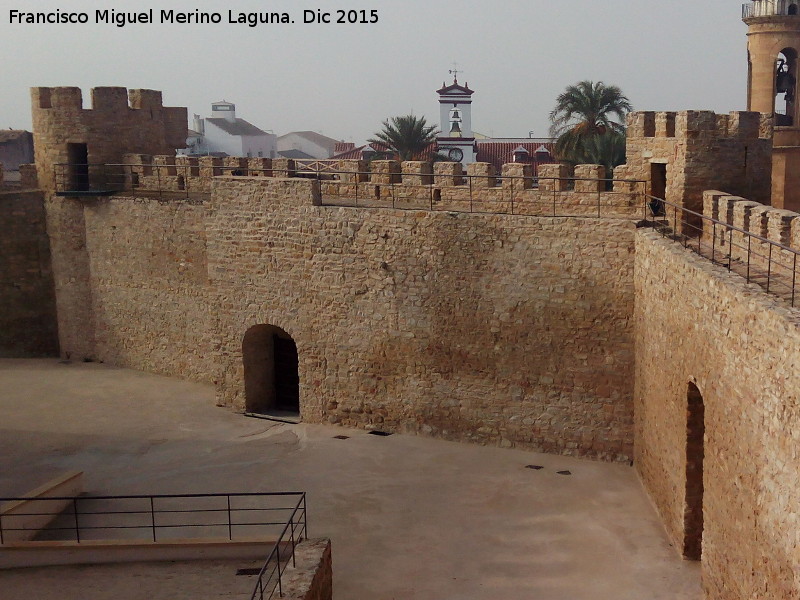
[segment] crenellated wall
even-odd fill
[[[163,107],[161,91],[112,87],[93,88],[91,92],[91,109],[84,109],[81,89],[76,87],[37,87],[31,89],[35,160],[39,173],[39,183],[45,191],[54,191],[57,178],[69,177],[66,171],[56,174],[56,165],[72,162],[67,144],[86,144],[89,164],[120,163],[124,152],[136,152],[152,154],[169,154],[184,146],[188,130],[186,107]],[[94,183],[101,184],[104,174],[100,169],[91,168],[89,174]]]
[[[644,179],[651,182],[651,194],[654,186],[652,165],[666,165],[666,201],[698,212],[702,211],[702,193],[709,189],[725,189],[728,193],[742,195],[769,204],[771,192],[772,121],[761,113],[747,112],[733,112],[728,115],[719,115],[710,111],[683,111],[679,112],[637,112],[628,114],[627,145],[627,175],[634,179]]]
[[[326,203],[362,206],[384,206],[388,203],[399,208],[421,208],[465,212],[491,212],[535,215],[604,216],[642,216],[644,183],[629,180],[627,167],[623,165],[614,171],[613,189],[607,189],[605,169],[598,165],[577,165],[573,174],[563,165],[541,165],[536,179],[532,175],[530,165],[511,163],[504,165],[499,175],[490,163],[472,163],[464,173],[461,163],[375,160],[370,162],[358,160],[318,161],[306,170],[292,159],[151,156],[139,154],[125,154],[122,159],[125,166],[125,187],[129,190],[182,192],[188,194],[210,194],[213,177],[228,175],[259,177],[320,177],[321,192]]]

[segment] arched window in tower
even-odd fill
[[[450,126],[449,137],[463,137],[462,125],[463,119],[461,115],[461,112],[457,106],[450,111]]]
[[[798,15],[798,5],[795,3],[791,3],[788,7],[787,15]]]
[[[775,102],[776,126],[792,126],[795,121],[795,105],[797,82],[797,51],[786,47],[778,56],[776,63],[775,84],[776,97]]]

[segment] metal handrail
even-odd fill
[[[292,566],[296,567],[295,551],[297,544],[308,538],[307,524],[306,497],[304,493],[296,505],[289,520],[285,525],[278,539],[275,543],[258,575],[250,600],[270,600],[274,595],[277,588],[279,597],[283,597],[283,588],[282,575],[291,557]],[[281,556],[281,546],[286,544],[287,533],[291,551],[290,556]]]
[[[647,219],[641,223],[653,228],[667,238],[680,243],[686,248],[744,277],[747,283],[757,283],[767,292],[784,298],[794,308],[798,297],[798,258],[800,251],[744,229],[653,196],[647,196],[649,207],[661,207],[657,214],[652,214],[652,220]]]
[[[789,14],[789,7],[797,4],[797,0],[758,0],[742,4],[742,18],[745,19],[756,17],[783,16],[797,16],[797,13]]]
[[[231,499],[260,499],[298,497],[304,506],[305,492],[275,492],[267,493],[189,494],[166,494],[113,496],[15,497],[0,498],[0,502],[24,502],[37,503],[40,508],[0,515],[0,547],[5,543],[11,532],[30,530],[24,527],[13,527],[8,525],[20,518],[34,516],[55,516],[53,511],[43,512],[42,503],[51,502],[70,505],[68,510],[60,515],[72,520],[69,525],[49,525],[45,531],[66,531],[74,534],[76,544],[86,540],[87,533],[94,530],[132,530],[147,531],[147,538],[155,542],[170,539],[166,534],[169,530],[213,527],[226,528],[228,540],[234,540],[234,528],[277,526],[286,524],[286,519],[278,520],[267,518],[237,522],[232,516],[242,513],[246,514],[259,513],[269,514],[275,511],[292,511],[290,519],[294,518],[298,504],[287,506],[256,506],[237,507],[231,503]],[[138,523],[117,524],[110,521],[112,515],[150,516]],[[159,523],[158,516],[177,515],[197,515],[196,522],[168,523],[162,518]],[[223,507],[211,508],[198,505],[191,506],[191,500],[213,499],[225,502]],[[166,508],[162,503],[166,500],[188,501],[189,507]],[[127,509],[118,505],[125,501],[145,501],[144,508]],[[86,508],[86,503],[111,503],[110,510],[93,510]],[[222,513],[226,515],[226,519],[215,518]],[[157,508],[157,501],[161,501],[162,506]]]
[[[506,175],[434,173],[376,173],[372,171],[336,169],[305,171],[295,162],[288,170],[239,167],[232,165],[205,165],[212,172],[200,174],[200,165],[110,163],[90,166],[97,171],[107,168],[112,174],[101,177],[105,188],[119,191],[154,193],[160,198],[178,195],[202,197],[210,192],[210,180],[221,175],[273,177],[278,173],[300,178],[314,178],[320,181],[327,199],[323,204],[331,204],[331,198],[353,202],[345,205],[367,208],[382,208],[369,205],[375,200],[388,201],[392,208],[420,209],[401,205],[413,197],[400,192],[404,189],[416,189],[420,194],[412,199],[430,210],[496,214],[519,214],[517,206],[534,206],[521,194],[532,189],[549,195],[545,198],[537,198],[539,205],[546,204],[550,209],[537,212],[535,216],[550,216],[603,217],[605,212],[616,218],[620,208],[637,210],[647,186],[644,180],[626,179]],[[469,189],[469,210],[437,205],[444,190]],[[563,202],[562,193],[575,191],[576,184],[581,181],[602,182],[603,191],[574,192],[583,195],[578,203]],[[622,207],[604,201],[609,195],[637,196],[635,204]],[[63,188],[66,176],[56,177],[56,190],[80,197],[80,190],[71,191]],[[614,184],[628,184],[628,191],[613,191]],[[418,177],[419,183],[402,182],[404,176]],[[551,191],[541,190],[542,182],[552,181]],[[57,164],[57,173],[71,167],[67,164]],[[571,205],[572,211],[558,210],[563,205]],[[596,210],[592,214],[589,209],[592,205]],[[382,177],[385,181],[372,181]],[[483,197],[493,194],[500,197]],[[367,196],[365,187],[371,191]]]

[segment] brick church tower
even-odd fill
[[[772,206],[800,211],[800,99],[798,95],[798,56],[800,52],[800,8],[798,0],[757,0],[743,5],[743,20],[748,27],[748,110],[773,114],[775,127],[773,143]]]

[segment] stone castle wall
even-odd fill
[[[128,191],[157,191],[179,193],[187,195],[210,194],[215,176],[298,177],[321,178],[321,192],[327,203],[361,206],[387,205],[467,212],[490,212],[547,216],[643,216],[645,182],[626,180],[626,166],[619,168],[620,174],[613,181],[613,189],[606,189],[605,168],[599,165],[577,165],[573,176],[565,165],[541,165],[537,177],[533,177],[530,165],[511,163],[504,165],[499,174],[490,163],[471,163],[465,172],[460,163],[380,160],[370,162],[359,160],[315,161],[305,172],[303,164],[290,159],[197,157],[135,154],[125,154],[119,176]]]
[[[89,164],[121,163],[123,152],[139,152],[153,154],[174,154],[174,149],[184,147],[187,134],[187,109],[182,107],[163,107],[161,91],[128,89],[119,87],[99,87],[91,90],[91,109],[84,109],[81,89],[76,87],[37,87],[31,89],[35,158],[39,174],[39,182],[44,190],[51,191],[56,188],[57,179],[63,182],[68,173],[56,165],[71,162],[67,144],[87,144]],[[104,170],[90,167],[90,177],[94,184],[101,184],[105,175]]]
[[[680,112],[637,112],[628,114],[626,155],[627,177],[651,181],[651,164],[665,164],[667,173],[666,201],[698,212],[702,212],[702,193],[709,189],[725,189],[728,193],[743,195],[762,202],[769,203],[771,187],[772,121],[760,113],[748,112],[733,112],[726,116],[708,111],[684,111]]]
[[[220,403],[245,408],[241,341],[249,326],[264,323],[281,327],[295,338],[300,353],[301,411],[304,420],[429,434],[447,438],[620,460],[632,456],[632,396],[633,226],[631,220],[554,218],[319,206],[319,183],[301,179],[219,177],[209,202],[161,201],[151,198],[51,199],[51,221],[56,221],[57,275],[63,351],[121,365],[217,383]]]
[[[421,211],[375,210],[319,205],[318,184],[312,181],[224,178],[216,182],[208,220],[209,273],[216,318],[217,377],[220,404],[244,407],[242,338],[249,327],[266,322],[286,330],[297,342],[300,356],[301,410],[304,419],[400,431],[422,432],[447,438],[614,459],[629,457],[633,350],[631,342],[633,222],[622,220],[542,219],[533,217]]]
[[[800,504],[795,493],[800,481],[797,451],[800,446],[800,412],[797,401],[800,378],[796,365],[800,362],[800,316],[785,303],[746,283],[743,278],[643,229],[636,239],[636,335],[635,450],[638,473],[656,504],[676,548],[683,544],[687,455],[687,383],[696,383],[705,405],[703,579],[706,597],[715,600],[743,600],[755,598],[794,598],[800,596],[797,574],[800,521]]]
[[[54,232],[56,282],[59,290],[59,313],[62,353],[74,359],[88,358],[152,372],[211,382],[210,309],[208,302],[206,244],[204,223],[205,209],[202,203],[179,201],[166,203],[150,198],[115,197],[98,199],[51,198],[49,210]]]
[[[43,194],[36,191],[7,191],[0,194],[0,288],[0,358],[56,356],[58,352],[58,335],[56,327],[55,299],[50,258],[50,246],[47,233]]]

